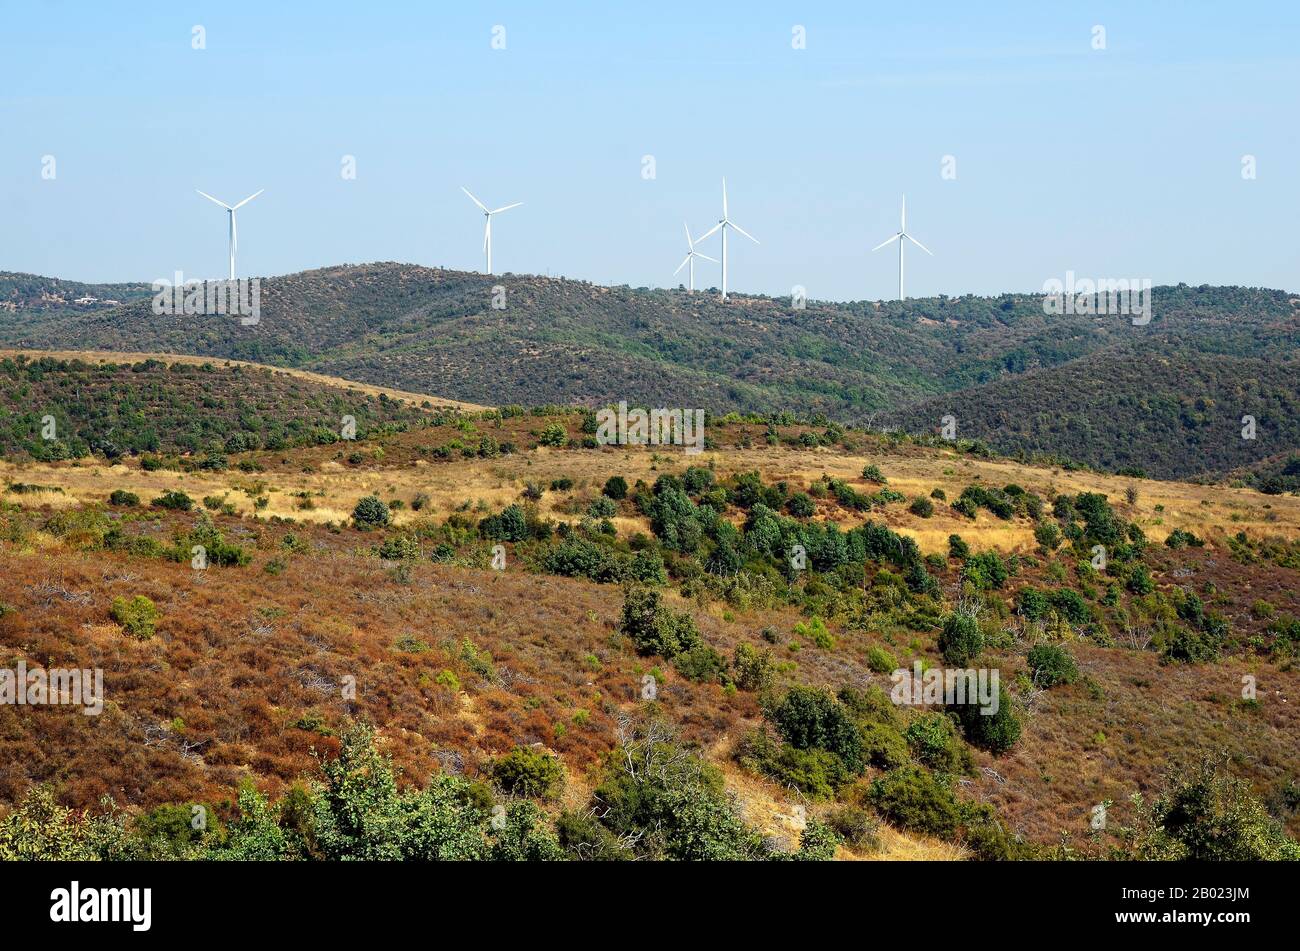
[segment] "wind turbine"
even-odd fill
[[[723,216],[715,226],[697,240],[702,241],[721,229],[722,253],[721,267],[722,273],[721,300],[725,301],[727,297],[727,273],[728,249],[727,232],[729,228],[735,230],[758,245],[758,240],[746,232],[739,226],[729,220],[728,213],[725,176],[722,181]]]
[[[707,256],[695,250],[695,246],[689,232],[689,227],[684,221],[684,225],[688,246],[688,253],[680,265],[674,272],[675,276],[681,269],[689,264],[689,276],[688,293],[693,293],[694,287],[694,261],[697,257],[714,263],[718,263],[716,259]]]
[[[261,189],[233,206],[227,204],[200,190],[195,189],[199,194],[226,209],[229,216],[229,280],[234,281],[236,277],[236,267],[235,263],[237,246],[236,210],[263,193],[265,189]]]
[[[490,275],[492,271],[491,242],[491,216],[522,205],[522,202],[517,202],[496,209],[490,210],[462,185],[462,190],[483,212],[485,216],[484,250],[486,255],[486,273]]]
[[[928,254],[933,255],[926,247],[906,232],[905,217],[905,194],[902,199],[902,208],[900,220],[900,231],[890,238],[873,248],[873,252],[882,248],[894,241],[899,241],[899,301],[905,300],[904,287],[904,239],[912,242]]]

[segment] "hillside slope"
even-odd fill
[[[788,836],[796,806],[825,821],[869,807],[911,837],[903,844],[888,826],[850,845],[861,856],[941,853],[933,838],[985,854],[1014,848],[987,839],[990,813],[1028,845],[1050,849],[1064,833],[1085,837],[1094,805],[1114,802],[1114,830],[1139,818],[1127,797],[1159,790],[1167,767],[1227,749],[1236,774],[1294,830],[1300,826],[1289,785],[1300,770],[1294,652],[1300,644],[1300,499],[1029,466],[911,440],[793,427],[737,422],[711,428],[713,449],[697,459],[659,449],[541,446],[538,434],[556,425],[578,440],[581,415],[484,415],[380,434],[348,451],[328,445],[234,455],[227,471],[74,463],[4,463],[9,490],[0,512],[0,644],[10,661],[102,666],[109,703],[99,719],[64,708],[0,708],[10,765],[0,776],[0,801],[17,801],[33,783],[50,783],[67,804],[92,807],[106,794],[133,811],[175,802],[228,802],[244,779],[279,797],[337,752],[352,720],[370,721],[409,784],[451,775],[498,783],[494,763],[514,749],[540,750],[560,762],[566,782],[548,811],[584,809],[630,722],[657,716],[719,771],[745,819],[770,837]],[[894,668],[944,664],[943,629],[959,607],[979,620],[978,666],[1000,669],[1020,731],[1009,749],[960,733],[936,710],[881,707]],[[874,744],[869,764],[802,742],[773,726],[779,704],[809,687],[838,692],[831,711],[851,711]],[[684,651],[640,643],[625,606],[637,577],[686,618],[703,645]],[[1065,650],[1078,675],[1044,689],[1032,672],[1034,648]],[[780,533],[808,532],[808,572],[787,573]],[[1087,568],[1089,545],[1113,532],[1143,544],[1118,546],[1103,572]],[[145,597],[157,610],[155,627],[134,632],[118,603]],[[390,504],[387,526],[351,517],[360,499],[375,493]],[[1012,509],[964,514],[956,504],[973,486]],[[220,561],[196,571],[189,554],[198,542]],[[897,802],[873,784],[922,783]],[[1245,675],[1259,679],[1259,701],[1241,700]],[[176,492],[201,500],[206,512],[175,506]],[[104,504],[114,489],[136,494],[138,503]],[[485,440],[517,451],[461,453]],[[494,543],[507,552],[503,571],[489,568]],[[692,545],[683,526],[698,518],[705,527]],[[648,676],[659,685],[653,704],[642,693]],[[1090,850],[1123,842],[1094,835]]]
[[[40,348],[78,347],[218,356],[295,367],[487,405],[603,404],[624,399],[645,404],[810,415],[878,425],[895,418],[926,429],[936,425],[930,400],[960,390],[972,428],[998,447],[1068,455],[1099,466],[1115,460],[1130,432],[1165,432],[1158,454],[1161,473],[1182,476],[1237,467],[1241,460],[1223,445],[1207,453],[1205,440],[1227,427],[1229,399],[1201,440],[1179,439],[1178,418],[1157,399],[1154,410],[1143,408],[1144,382],[1137,372],[1113,376],[1106,394],[1093,393],[1072,414],[1112,433],[1102,440],[1077,438],[1071,425],[1006,431],[979,404],[1023,418],[1043,412],[1043,393],[1074,389],[1110,369],[1089,359],[1112,361],[1126,355],[1179,362],[1201,377],[1217,373],[1216,357],[1233,357],[1285,368],[1300,347],[1300,310],[1284,292],[1241,288],[1155,288],[1151,324],[1134,327],[1126,317],[1044,314],[1041,298],[1033,295],[925,299],[878,304],[810,302],[805,310],[793,310],[788,300],[736,295],[724,306],[712,294],[641,290],[522,275],[481,275],[395,264],[327,268],[263,281],[261,323],[247,328],[232,318],[157,318],[145,300],[108,311],[0,313],[0,343]],[[1277,406],[1297,395],[1297,385],[1269,370],[1269,398]],[[1274,430],[1274,453],[1300,447],[1290,426]],[[1168,414],[1154,429],[1144,418],[1151,411]],[[496,286],[503,288],[504,310],[493,307]]]

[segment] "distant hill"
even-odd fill
[[[425,411],[388,397],[304,379],[263,368],[154,360],[114,363],[6,356],[0,360],[0,454],[23,452],[42,461],[83,456],[90,452],[111,457],[126,453],[232,452],[334,442],[340,438],[344,415],[353,417],[358,437],[382,429],[402,428],[424,419]],[[53,439],[42,438],[45,420],[53,419]]]
[[[919,299],[902,302],[816,302],[796,311],[786,299],[739,295],[722,305],[715,294],[616,287],[523,275],[484,275],[387,263],[326,268],[263,281],[261,323],[247,328],[231,317],[157,317],[146,298],[110,310],[22,307],[0,313],[0,343],[16,346],[174,352],[252,360],[489,405],[558,403],[596,405],[624,399],[645,404],[796,414],[870,424],[933,429],[939,408],[960,418],[961,435],[982,437],[999,449],[1061,455],[1100,466],[1127,465],[1130,457],[1153,474],[1182,476],[1240,468],[1240,419],[1257,395],[1268,407],[1255,413],[1266,436],[1245,461],[1300,447],[1295,429],[1278,415],[1300,398],[1292,361],[1300,346],[1298,302],[1282,291],[1229,287],[1158,287],[1153,291],[1154,319],[1136,327],[1124,316],[1045,315],[1039,295]],[[0,274],[0,301],[13,289],[48,279]],[[1213,400],[1191,410],[1186,426],[1181,401]],[[493,287],[504,287],[504,309],[493,309]],[[1258,379],[1258,395],[1245,380]]]

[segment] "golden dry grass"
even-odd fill
[[[0,463],[0,478],[62,488],[64,493],[27,494],[27,503],[61,507],[87,502],[101,502],[118,487],[138,493],[146,501],[169,489],[182,489],[197,500],[209,495],[223,496],[242,514],[252,514],[256,488],[270,500],[261,514],[319,523],[346,521],[358,499],[369,494],[410,502],[418,492],[431,497],[430,513],[444,515],[467,502],[495,511],[517,500],[528,480],[546,486],[559,477],[573,478],[578,496],[597,494],[609,475],[622,474],[630,484],[696,465],[713,465],[720,477],[757,469],[768,483],[782,478],[796,488],[805,488],[824,473],[868,489],[859,476],[868,462],[880,466],[893,488],[911,497],[942,488],[951,501],[969,484],[1002,486],[1013,482],[1040,494],[1102,492],[1157,543],[1178,527],[1210,539],[1244,530],[1257,534],[1300,535],[1300,497],[1263,495],[1253,489],[1136,479],[967,457],[950,450],[905,446],[881,452],[863,453],[771,447],[714,451],[696,455],[632,447],[580,450],[542,448],[493,459],[458,459],[447,463],[417,459],[401,464],[351,467],[331,458],[297,469],[282,466],[265,473],[145,471],[135,465],[95,463]],[[868,516],[848,516],[836,508],[833,516],[845,527],[870,516],[915,539],[924,553],[946,551],[948,534],[957,533],[977,547],[1021,552],[1034,548],[1031,526],[1023,520],[1003,521],[983,511],[974,522],[937,503],[934,517],[924,520],[897,504]],[[437,429],[388,437],[385,442],[408,448],[415,440],[438,441]],[[541,513],[559,518],[566,495],[548,492],[540,504]],[[625,516],[614,520],[620,532],[648,530],[643,520]],[[314,509],[300,510],[297,493],[310,493]],[[1139,491],[1133,507],[1123,500],[1129,486]],[[397,524],[416,516],[406,509],[395,514]],[[320,452],[343,456],[337,447],[320,447]],[[260,453],[264,459],[285,453]]]

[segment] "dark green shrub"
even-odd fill
[[[949,554],[949,558],[960,561],[964,561],[970,557],[970,549],[968,544],[957,534],[950,534],[948,538]]]
[[[155,507],[183,511],[190,511],[193,507],[193,501],[185,492],[178,490],[168,490],[158,497],[152,500],[151,505]]]
[[[920,764],[937,771],[949,773],[966,773],[972,769],[972,759],[969,750],[963,742],[951,718],[939,712],[926,712],[914,719],[908,726],[904,735],[912,754]]]
[[[700,636],[691,615],[674,611],[663,604],[660,592],[645,588],[630,588],[625,595],[619,631],[631,640],[641,655],[658,655],[669,659],[693,647],[700,642]]]
[[[909,765],[892,771],[873,781],[867,795],[868,800],[883,817],[899,827],[946,839],[953,838],[962,817],[961,807],[950,786],[919,766]]]
[[[727,664],[725,658],[709,645],[701,642],[673,656],[674,667],[687,679],[701,683],[711,683],[720,680],[726,670]]]
[[[478,526],[480,534],[485,538],[498,541],[519,542],[527,538],[529,533],[525,513],[519,505],[510,505],[497,514],[482,519]]]
[[[602,494],[615,501],[620,501],[626,498],[628,493],[628,486],[626,480],[621,476],[616,475],[609,478],[603,487]]]
[[[998,702],[996,712],[985,712],[977,702],[952,705],[949,709],[956,713],[968,743],[995,754],[1001,754],[1011,749],[1019,739],[1021,727],[1013,708],[1012,699],[1005,687],[998,684]]]
[[[116,489],[111,493],[108,500],[109,504],[116,506],[130,507],[134,507],[139,505],[140,500],[138,495],[132,492],[120,489]]]
[[[1035,684],[1045,688],[1050,688],[1057,685],[1074,683],[1078,677],[1078,670],[1074,658],[1064,649],[1056,645],[1043,643],[1035,645],[1028,653],[1028,664]]]
[[[810,496],[803,492],[797,492],[792,495],[786,504],[786,509],[791,516],[797,518],[804,518],[811,517],[816,511],[815,504]]]
[[[847,707],[825,690],[807,686],[798,685],[791,688],[777,704],[768,710],[768,716],[784,740],[798,750],[821,749],[832,753],[840,759],[849,772],[859,774],[866,766],[861,733],[851,717]]]
[[[975,618],[965,614],[950,614],[945,620],[939,639],[938,645],[946,664],[957,667],[965,667],[983,650],[984,642],[983,635]]]
[[[391,517],[388,505],[375,495],[370,495],[360,499],[354,508],[352,515],[355,526],[362,530],[384,527],[390,524]]]
[[[563,782],[564,772],[563,767],[557,759],[541,750],[524,746],[516,746],[513,750],[496,760],[492,766],[492,779],[507,793],[535,798],[545,798],[553,794]]]

